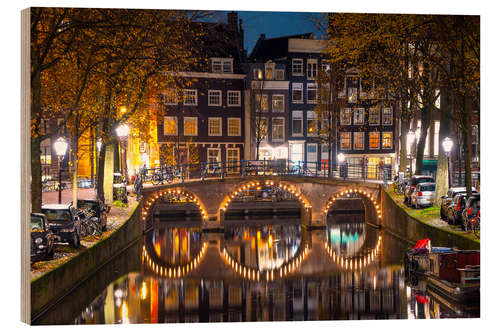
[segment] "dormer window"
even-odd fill
[[[233,73],[233,59],[231,58],[212,58],[212,72],[217,73]]]
[[[265,76],[266,80],[273,80],[274,76],[274,63],[270,62],[269,62],[265,64]]]

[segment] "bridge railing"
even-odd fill
[[[162,183],[179,182],[183,182],[190,179],[209,179],[218,178],[223,179],[226,177],[237,176],[241,177],[265,175],[289,175],[309,177],[318,177],[357,180],[380,180],[388,181],[392,179],[392,169],[390,165],[386,166],[382,165],[343,163],[335,166],[325,162],[317,162],[295,161],[281,159],[279,160],[248,160],[217,162],[202,162],[194,164],[170,165],[165,165],[152,169],[142,168],[135,177],[140,177],[143,183],[151,182],[156,185]]]

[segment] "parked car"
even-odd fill
[[[448,224],[457,225],[461,225],[462,223],[462,212],[465,206],[467,196],[466,193],[460,193],[456,195],[455,196],[452,202],[448,205],[447,210],[447,216]]]
[[[447,220],[447,214],[448,206],[452,201],[455,196],[459,193],[466,193],[466,187],[453,187],[448,189],[448,191],[446,195],[441,197],[442,201],[441,199],[440,215],[443,220]],[[473,193],[477,193],[476,189],[472,186],[472,191]]]
[[[61,242],[66,242],[75,247],[80,246],[81,228],[81,222],[77,215],[77,211],[72,204],[51,204],[42,206],[42,211],[46,216],[49,223],[49,228],[54,234],[54,240]]]
[[[78,207],[81,209],[87,209],[91,211],[91,217],[97,218],[100,225],[103,231],[106,230],[107,222],[107,215],[110,207],[104,204],[101,200],[97,199],[78,199]]]
[[[469,230],[471,229],[470,222],[471,219],[475,219],[480,210],[480,194],[474,194],[468,198],[465,205],[464,209],[462,213],[462,229],[465,230]]]
[[[52,259],[54,255],[54,236],[52,232],[49,228],[48,222],[46,217],[44,214],[36,213],[31,213],[31,261],[33,262],[45,259]]]
[[[413,192],[410,197],[410,205],[417,209],[424,206],[432,206],[434,202],[435,198],[435,191],[436,183],[419,183]]]
[[[418,184],[423,183],[433,183],[435,182],[434,178],[431,177],[426,175],[415,175],[411,177],[409,182],[405,189],[404,194],[404,202],[410,204],[411,204],[411,195],[415,189]]]

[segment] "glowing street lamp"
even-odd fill
[[[99,153],[100,152],[102,148],[102,139],[101,138],[96,142],[96,146]]]
[[[127,174],[125,169],[126,167],[126,163],[125,159],[126,159],[125,155],[124,142],[128,135],[130,130],[129,126],[126,124],[122,124],[116,128],[116,132],[120,140],[121,152],[122,150],[121,157],[121,168],[122,176],[127,177]]]
[[[447,157],[448,165],[448,173],[449,187],[451,187],[452,186],[451,181],[451,175],[450,158],[451,152],[453,145],[453,141],[448,137],[446,137],[443,141],[442,146],[443,144],[443,148]]]
[[[61,190],[62,186],[61,175],[61,163],[64,158],[65,155],[68,147],[68,144],[64,138],[60,137],[61,138],[58,138],[54,144],[54,148],[58,157],[59,178],[58,195],[58,203],[61,204]]]

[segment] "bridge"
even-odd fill
[[[142,191],[142,220],[145,226],[153,213],[157,203],[168,201],[173,198],[182,196],[186,201],[190,202],[199,209],[204,229],[222,228],[225,218],[225,213],[231,207],[231,203],[242,193],[246,191],[259,189],[263,187],[274,187],[287,194],[300,204],[302,225],[311,228],[326,226],[327,215],[331,211],[336,209],[339,198],[348,197],[357,197],[363,202],[365,213],[365,221],[375,225],[380,225],[382,214],[380,199],[381,186],[380,182],[360,180],[290,175],[262,175],[238,176],[209,179],[198,179],[162,185],[147,186]]]

